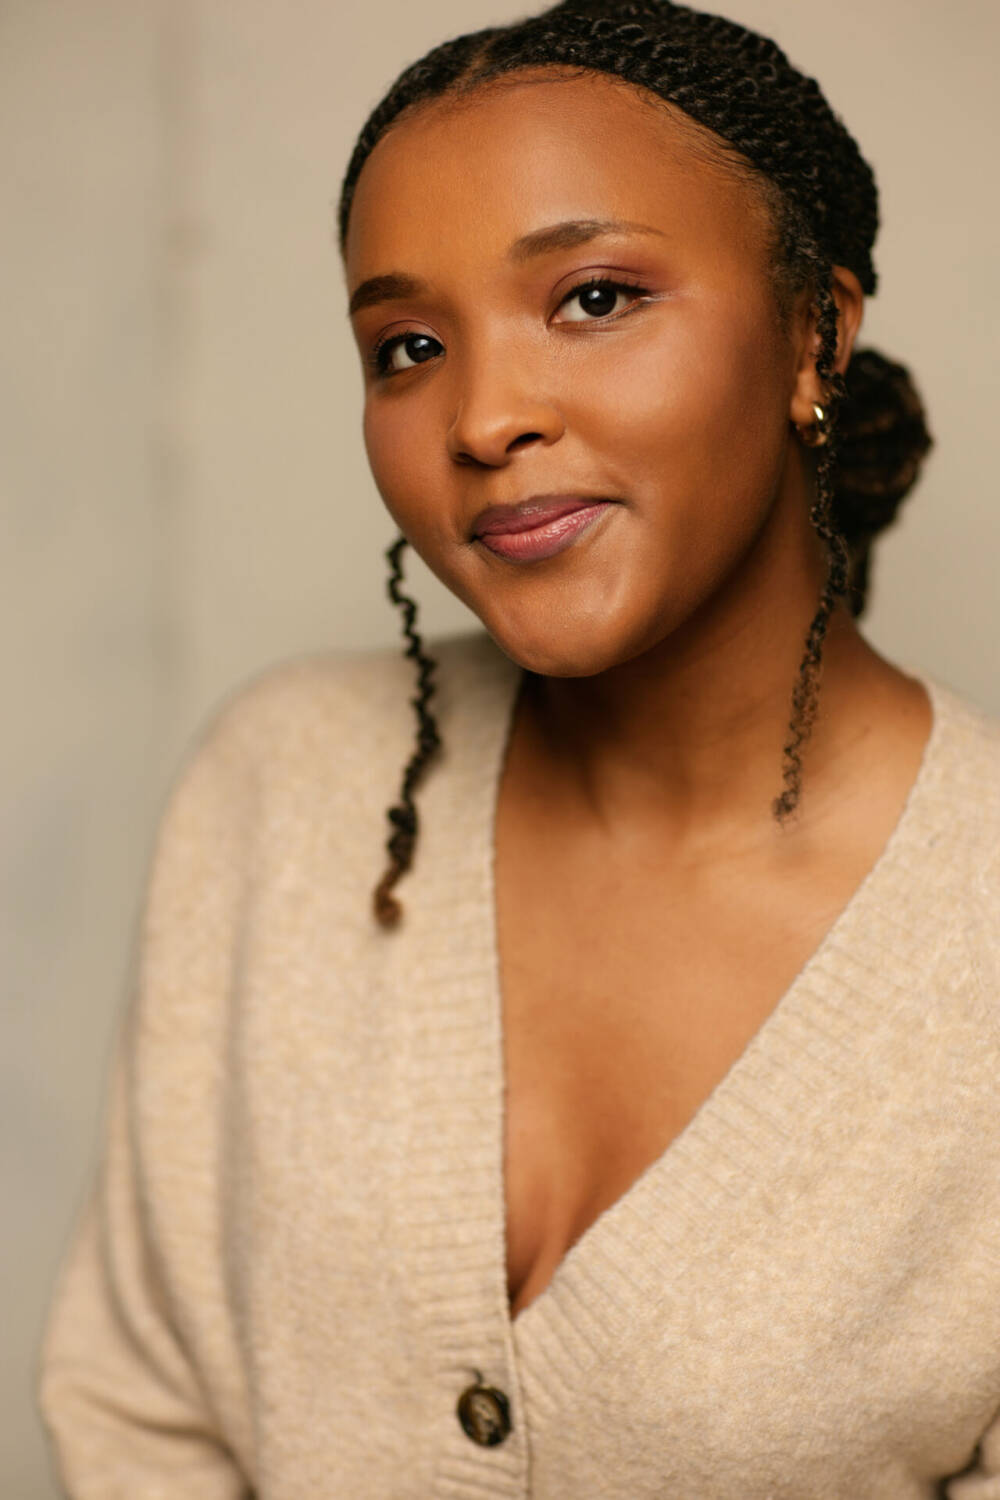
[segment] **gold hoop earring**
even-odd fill
[[[797,426],[796,429],[801,439],[808,447],[817,448],[828,445],[830,434],[829,412],[819,405],[813,402],[813,409],[816,419],[815,423],[807,427]]]

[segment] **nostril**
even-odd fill
[[[564,422],[556,409],[517,401],[517,408],[506,409],[496,401],[486,405],[466,394],[461,407],[455,412],[447,433],[446,444],[449,453],[455,462],[482,465],[491,468],[502,467],[514,453],[531,444],[547,445],[557,442],[565,430]],[[528,427],[520,424],[532,420],[539,425]]]

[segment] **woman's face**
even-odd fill
[[[505,653],[530,670],[554,676],[587,676],[638,656],[731,597],[756,610],[746,578],[761,574],[761,548],[773,566],[806,569],[805,470],[789,426],[803,340],[780,323],[770,270],[772,231],[760,199],[743,181],[708,161],[689,122],[603,75],[556,78],[535,73],[480,91],[461,103],[435,101],[392,129],[371,152],[356,187],[345,254],[355,333],[365,367],[365,442],[376,485],[399,528],[438,577],[475,612]],[[553,496],[607,502],[543,533],[574,538],[555,553],[526,532],[501,555],[475,532],[482,511]],[[592,226],[551,233],[565,223]],[[623,227],[595,233],[608,220]]]

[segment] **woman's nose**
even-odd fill
[[[534,442],[548,447],[563,435],[565,425],[556,406],[547,400],[526,390],[523,372],[495,369],[472,378],[466,373],[454,418],[447,435],[447,450],[455,462],[493,467],[503,467],[515,451]]]

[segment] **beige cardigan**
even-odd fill
[[[1000,727],[933,683],[934,727],[917,783],[882,859],[740,1059],[670,1148],[575,1244],[547,1289],[512,1323],[504,1270],[501,1019],[492,892],[492,816],[519,670],[480,632],[435,643],[444,752],[421,790],[422,831],[414,870],[400,883],[405,925],[387,933],[370,916],[370,892],[382,870],[386,812],[412,744],[412,665],[396,651],[322,657],[268,672],[218,714],[181,776],[159,832],[129,1007],[109,1095],[104,1167],[60,1278],[42,1356],[42,1405],[68,1492],[81,1500],[479,1500],[527,1496],[547,1500],[997,1500],[1000,1475]],[[456,1404],[476,1386],[467,1433]]]

